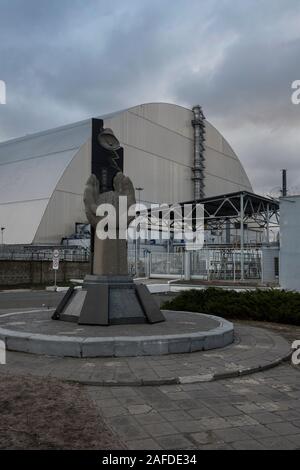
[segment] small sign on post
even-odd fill
[[[54,279],[54,284],[55,290],[57,289],[57,285],[56,279],[57,275],[57,271],[59,268],[59,250],[55,249],[53,252],[52,263],[53,261]]]

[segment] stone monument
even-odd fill
[[[127,206],[122,210],[127,212],[129,207],[135,204],[135,193],[132,181],[119,170],[113,177],[112,190],[101,192],[101,183],[93,173],[87,181],[84,193],[84,201],[86,216],[92,228],[93,235],[91,243],[93,243],[92,274],[85,277],[82,289],[69,288],[53,315],[54,320],[72,321],[84,325],[101,325],[143,323],[155,323],[164,321],[165,319],[158,306],[147,288],[145,284],[135,284],[128,274],[127,249],[127,240],[120,236],[120,218],[124,216],[120,207],[120,196],[127,197]],[[116,237],[100,239],[97,234],[97,227],[103,216],[97,216],[97,209],[107,203],[114,207],[116,216]],[[105,148],[111,150],[111,163],[118,169],[115,159],[115,149],[120,144],[110,129],[104,129],[101,135],[105,137],[104,142]],[[129,217],[127,221],[129,225],[134,217]]]

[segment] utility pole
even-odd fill
[[[4,242],[4,232],[6,228],[5,227],[1,227],[1,244],[3,248]]]
[[[139,269],[140,251],[140,232],[137,240],[137,227],[135,227],[135,276],[138,277],[139,273]],[[140,212],[141,192],[145,189],[141,187],[136,187],[135,189],[138,193],[138,204],[139,214]]]

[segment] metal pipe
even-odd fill
[[[196,200],[204,198],[204,163],[205,159],[204,154],[205,129],[205,125],[204,123],[205,117],[200,106],[196,104],[192,109],[194,116],[192,123],[194,130],[194,162],[193,171],[194,191],[194,199]]]

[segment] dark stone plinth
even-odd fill
[[[60,320],[74,322],[84,325],[100,325],[105,326],[116,324],[124,324],[155,323],[165,321],[164,317],[155,301],[145,285],[135,285],[132,278],[128,276],[109,276],[87,275],[85,279],[81,290],[71,287],[66,294],[58,306],[52,318],[56,320]]]

